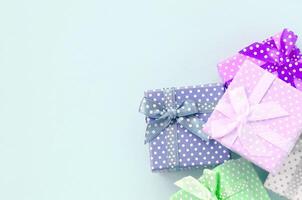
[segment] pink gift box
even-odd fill
[[[221,99],[203,129],[205,133],[225,146],[245,158],[269,172],[273,173],[278,169],[293,147],[297,140],[302,129],[302,92],[286,83],[273,74],[268,72],[257,65],[250,61],[245,61],[240,68],[230,84],[226,92]]]
[[[250,61],[275,74],[280,76],[279,78],[291,84],[300,90],[302,90],[302,57],[299,50],[296,46],[295,42],[296,43],[298,36],[294,33],[285,28],[284,30],[277,34],[261,42],[256,42],[248,46],[241,50],[236,54],[218,63],[218,70],[223,82],[227,85],[231,82],[237,72],[244,61]]]

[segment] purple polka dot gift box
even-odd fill
[[[279,78],[297,88],[302,91],[302,57],[299,49],[296,44],[298,37],[295,33],[287,29],[285,29],[277,34],[261,42],[255,42],[239,51],[238,53],[222,61],[218,65],[218,70],[221,77],[223,81],[227,85],[231,82],[237,72],[244,61],[250,61],[260,66],[264,69],[272,73],[277,75]]]
[[[173,171],[219,165],[230,158],[230,151],[216,141],[211,139],[202,132],[202,128],[219,100],[224,92],[224,84],[214,84],[210,84],[186,87],[174,88],[170,88],[146,91],[140,106],[140,112],[144,114],[146,118],[147,126],[145,136],[145,143],[149,144],[151,167],[153,172]]]

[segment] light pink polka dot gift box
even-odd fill
[[[302,57],[299,49],[296,44],[298,37],[295,33],[287,29],[285,29],[274,36],[270,37],[262,42],[255,42],[239,51],[238,53],[218,63],[218,70],[221,77],[224,83],[228,86],[244,61],[250,61],[260,66],[264,69],[272,73],[276,74],[279,78],[297,88],[302,91]]]
[[[203,129],[205,133],[225,146],[245,158],[269,172],[275,173],[281,165],[284,160],[292,149],[298,138],[302,129],[302,92],[293,87],[280,79],[275,75],[267,71],[250,61],[245,61],[242,65],[230,84],[227,90],[218,103]]]

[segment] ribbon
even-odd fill
[[[289,149],[288,147],[291,141],[284,138],[279,135],[273,130],[265,126],[254,123],[258,121],[275,119],[276,118],[288,116],[290,114],[282,108],[277,102],[269,102],[261,103],[261,101],[264,96],[276,77],[272,74],[265,71],[263,75],[252,91],[248,98],[244,87],[238,87],[234,89],[229,89],[228,92],[230,103],[223,101],[220,102],[215,109],[224,115],[224,118],[212,121],[211,126],[211,135],[214,139],[223,138],[225,145],[232,146],[238,139],[243,146],[251,155],[258,156],[263,156],[263,152],[265,152],[265,144],[261,144],[259,138],[261,138],[282,150],[288,153]],[[255,141],[259,143],[255,149]]]
[[[233,79],[231,79],[227,81],[224,83],[224,86],[225,90],[228,88]]]
[[[227,199],[240,192],[245,189],[246,189],[247,186],[246,181],[242,180],[244,179],[239,179],[239,181],[235,182],[235,185],[230,186],[232,187],[225,188],[224,192],[223,193],[220,187],[220,176],[219,172],[215,172],[211,170],[205,169],[202,177],[198,180],[190,176],[184,178],[176,182],[175,184],[183,190],[201,200],[222,200]]]
[[[290,84],[295,87],[295,78],[302,79],[302,64],[301,60],[300,60],[302,56],[299,49],[295,46],[298,36],[291,31],[284,29],[280,37],[280,41],[276,41],[272,38],[261,43],[258,42],[254,43],[240,51],[239,53],[264,62],[261,66],[262,68],[267,70],[272,73],[277,73],[279,78]]]
[[[192,100],[185,100],[179,105],[176,104],[175,95],[175,88],[169,89],[164,89],[165,105],[161,105],[161,104],[148,98],[144,97],[141,103],[139,111],[145,115],[150,119],[147,125],[145,140],[145,144],[151,141],[159,135],[160,133],[171,125],[178,123],[195,135],[208,142],[208,136],[202,132],[202,128],[204,121],[196,116],[196,114],[201,113],[207,113],[212,112],[212,109],[202,107],[198,107],[197,103]],[[177,127],[170,129],[176,132]]]

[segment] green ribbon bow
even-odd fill
[[[139,111],[147,117],[151,119],[148,123],[146,131],[145,144],[151,141],[155,138],[165,129],[172,124],[178,123],[195,135],[208,142],[208,136],[202,132],[202,127],[205,122],[194,114],[201,113],[208,113],[212,112],[212,109],[202,107],[198,107],[197,103],[192,100],[187,100],[183,101],[180,105],[177,105],[175,99],[175,91],[174,87],[169,89],[164,89],[165,99],[165,105],[161,105],[161,104],[148,98],[144,97],[141,103]]]
[[[183,190],[188,193],[201,200],[225,200],[241,191],[247,189],[247,182],[241,179],[233,185],[223,190],[220,187],[220,176],[219,172],[216,172],[211,170],[205,169],[202,177],[198,180],[190,176],[184,178],[176,182],[175,184]]]

